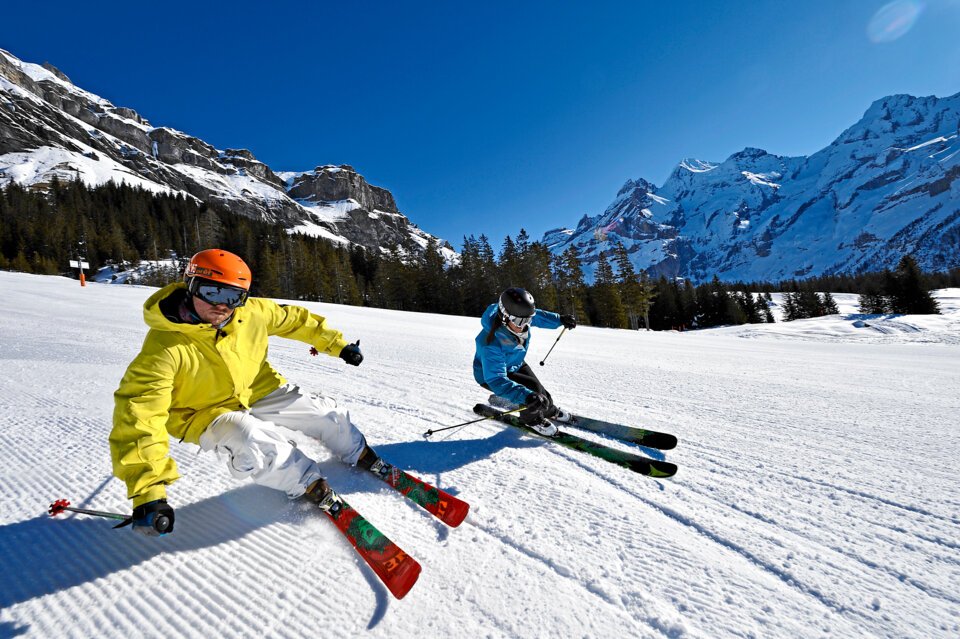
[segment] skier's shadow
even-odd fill
[[[55,518],[45,515],[0,526],[0,555],[6,568],[0,584],[0,609],[87,583],[133,567],[163,553],[173,553],[215,546],[241,538],[258,529],[282,519],[290,501],[280,492],[250,484],[177,509],[177,518],[186,521],[216,521],[216,526],[184,526],[171,535],[157,538],[145,538],[132,533],[128,528],[112,531],[114,521],[65,513]]]
[[[527,437],[513,427],[505,427],[505,429],[490,437],[466,440],[424,440],[382,445],[373,445],[378,454],[400,468],[412,468],[421,473],[439,474],[457,469],[479,460],[487,458],[505,448],[529,448],[550,445],[548,441],[534,437]],[[663,452],[657,449],[636,445],[636,452],[655,459],[664,460],[665,456]]]
[[[418,473],[431,474],[439,474],[457,469],[479,460],[486,459],[504,448],[528,448],[540,446],[547,442],[533,438],[525,437],[517,430],[511,427],[510,426],[490,437],[465,440],[460,439],[456,440],[422,440],[374,446],[376,452],[391,463],[401,468],[414,468]]]
[[[0,553],[6,569],[0,584],[0,609],[66,590],[137,566],[158,555],[201,549],[240,539],[262,527],[289,516],[290,501],[280,492],[252,484],[245,484],[227,492],[176,509],[178,521],[215,521],[217,526],[181,526],[172,535],[156,538],[143,538],[127,529],[110,530],[115,521],[69,513],[53,518],[46,514],[0,526]],[[442,473],[490,456],[502,448],[539,446],[540,442],[526,438],[511,430],[504,430],[491,437],[473,440],[420,441],[379,446],[375,449],[387,459],[401,467],[416,468],[422,473]],[[388,594],[370,570],[364,567],[364,575],[376,593],[377,607],[368,627],[373,627],[383,618],[389,601]],[[334,462],[322,462],[325,473],[345,479],[354,471]],[[0,624],[0,636],[13,636],[29,632],[29,626],[4,623]],[[378,486],[362,486],[352,482],[353,490],[376,490]]]

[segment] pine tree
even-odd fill
[[[617,270],[616,282],[628,321],[628,327],[635,330],[639,327],[640,319],[643,314],[643,306],[645,301],[643,297],[644,292],[629,256],[622,242],[618,241],[613,246],[613,257]]]
[[[655,290],[649,314],[650,327],[654,330],[675,330],[682,324],[681,317],[679,288],[676,281],[670,282],[662,275],[654,285]]]
[[[448,290],[446,286],[446,274],[444,270],[445,264],[436,239],[431,238],[426,248],[417,260],[417,287],[420,310],[431,312],[448,313],[455,312],[452,296],[453,292]]]
[[[822,299],[822,304],[825,315],[830,315],[839,314],[840,312],[835,300],[829,291],[823,294]]]
[[[889,304],[887,299],[880,291],[878,286],[871,284],[859,295],[858,300],[859,312],[865,314],[879,315],[889,312]]]
[[[587,288],[578,253],[574,246],[569,246],[554,263],[554,277],[556,284],[558,300],[556,308],[558,312],[574,315],[580,324],[589,324],[590,320],[586,308]]]
[[[593,306],[597,325],[615,328],[627,328],[627,317],[616,284],[612,268],[607,260],[605,255],[601,252],[598,256],[598,261],[595,276],[595,283],[592,289]]]
[[[761,315],[761,311],[756,302],[753,293],[748,291],[741,291],[737,296],[737,301],[745,318],[746,323],[761,323],[763,320]]]
[[[688,328],[699,327],[697,318],[699,306],[697,290],[689,279],[685,279],[682,284],[676,283],[679,288],[679,294],[681,314],[681,323],[678,330],[685,330]]]
[[[270,246],[266,246],[260,254],[256,267],[256,276],[253,280],[253,286],[258,296],[281,298],[282,294],[279,270],[279,263],[275,252]]]
[[[769,305],[765,304],[763,310],[764,318],[766,323],[775,323],[775,319]]]
[[[798,306],[795,301],[794,292],[784,292],[782,295],[782,321],[787,322],[794,321],[799,318]]]
[[[890,298],[891,309],[893,313],[902,314],[939,314],[939,308],[937,303],[929,293],[923,281],[923,275],[913,257],[906,254],[900,261],[893,276],[894,285],[887,292]]]
[[[504,241],[499,258],[498,269],[498,282],[501,284],[496,288],[503,290],[509,287],[525,287],[520,279],[521,277],[518,251],[512,238],[507,236]]]
[[[532,285],[537,292],[535,297],[537,306],[546,309],[557,309],[560,304],[559,290],[555,276],[553,266],[558,259],[543,242],[532,242],[528,250],[530,275],[532,279]]]

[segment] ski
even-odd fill
[[[421,565],[370,523],[334,491],[330,492],[320,503],[319,507],[327,515],[397,600],[403,598],[415,584],[421,571]]]
[[[450,494],[378,458],[368,470],[381,480],[449,526],[456,527],[465,519],[469,510],[469,504]]]
[[[476,404],[473,410],[479,415],[492,418],[521,430],[528,434],[545,439],[574,450],[578,450],[646,476],[658,478],[672,477],[677,471],[677,466],[668,462],[648,458],[628,452],[613,448],[560,431],[552,437],[543,436],[523,424],[515,415],[505,413],[485,404]]]
[[[624,441],[662,450],[669,450],[675,448],[677,444],[677,437],[671,434],[627,426],[620,424],[572,414],[572,420],[568,422],[553,422],[560,426],[571,426]]]

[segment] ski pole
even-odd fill
[[[70,506],[70,502],[64,499],[60,499],[52,503],[47,511],[52,516],[56,516],[66,511],[70,511],[90,515],[120,520],[124,521],[121,525],[126,525],[132,518],[123,514],[100,511],[78,508]]]
[[[494,418],[496,416],[488,416],[455,425],[433,430],[433,429],[426,431],[421,435],[425,438],[429,438],[432,434],[476,423]],[[522,406],[509,411],[504,411],[503,414],[506,414],[518,412],[524,409]]]
[[[566,332],[567,328],[565,327],[558,336],[553,345],[552,345],[544,359],[539,362],[539,366],[544,366],[546,360],[549,356],[553,349],[559,341],[563,334]]]

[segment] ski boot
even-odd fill
[[[315,504],[322,510],[328,512],[335,512],[340,508],[342,503],[339,497],[330,487],[323,477],[310,484],[303,496],[309,501]]]
[[[559,431],[558,427],[547,419],[542,419],[542,420],[525,424],[525,426],[545,437],[554,437]]]

